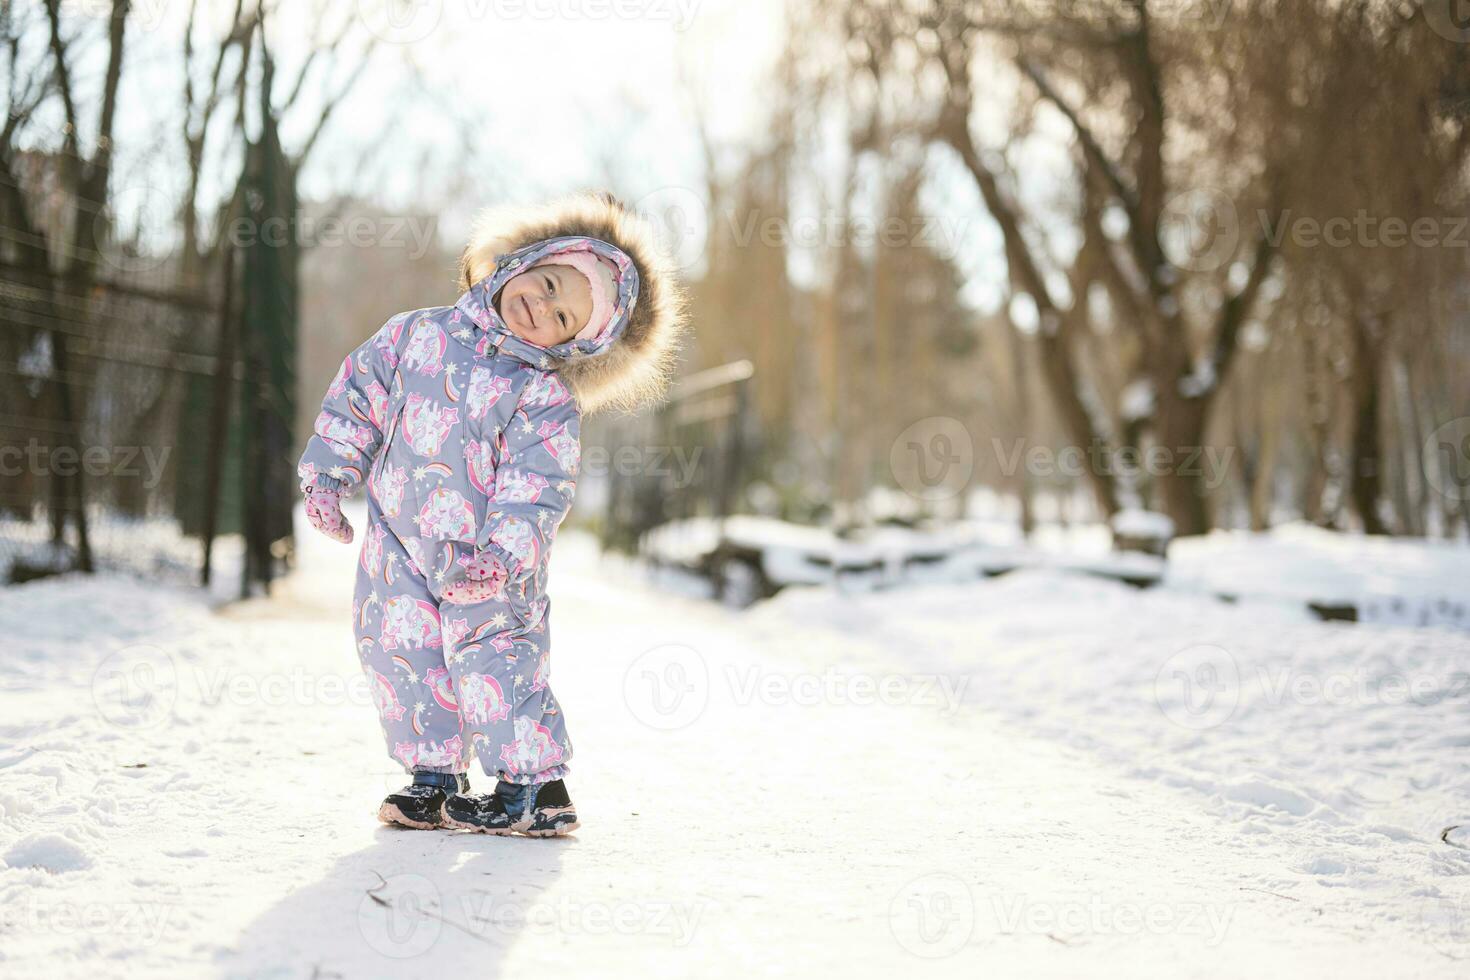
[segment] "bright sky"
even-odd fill
[[[336,111],[300,182],[304,199],[323,199],[346,191],[370,198],[387,208],[441,214],[440,238],[457,243],[477,208],[509,199],[536,200],[578,186],[608,185],[636,203],[651,196],[703,198],[704,165],[694,123],[701,113],[717,147],[759,141],[763,137],[772,66],[784,43],[783,0],[340,0],[326,7],[332,19],[320,28],[311,19],[322,6],[306,0],[281,0],[272,27],[281,96],[312,45],[341,27],[345,10],[354,12],[342,61],[353,64],[368,37],[380,38],[369,68]],[[161,201],[175,200],[182,181],[180,52],[187,5],[176,0],[136,0],[119,122],[118,188],[159,187]],[[965,298],[987,308],[999,300],[998,242],[967,177],[953,173],[930,198],[971,282]],[[345,75],[341,65],[324,88],[310,86],[285,122],[285,142],[292,149],[318,114],[321,96]],[[99,40],[110,0],[63,0],[73,25],[93,20]],[[223,162],[206,179],[220,194],[238,175],[239,152],[222,155],[217,141],[211,156]],[[198,0],[213,38],[222,35],[235,0]],[[171,214],[161,210],[156,223],[170,229]],[[93,92],[101,65],[91,65]]]

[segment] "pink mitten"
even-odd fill
[[[314,528],[333,540],[346,544],[353,540],[354,532],[341,510],[341,495],[338,491],[321,489],[310,489],[305,492],[305,508],[308,519]]]
[[[498,557],[488,552],[480,552],[472,557],[462,558],[459,563],[466,571],[466,576],[446,585],[442,593],[443,601],[455,604],[472,604],[495,597],[500,593],[508,576],[506,570]]]

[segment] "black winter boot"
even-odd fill
[[[577,829],[579,824],[575,810],[562,780],[526,785],[515,784],[500,780],[492,794],[469,795],[461,793],[450,796],[444,806],[444,823],[447,827],[499,835],[517,833],[539,837],[560,836]]]
[[[412,784],[386,797],[379,809],[378,816],[383,823],[417,829],[436,829],[444,826],[443,815],[444,804],[450,793],[464,793],[469,791],[468,775],[425,772],[414,772]]]

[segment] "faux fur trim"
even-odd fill
[[[579,193],[539,205],[494,207],[481,213],[460,262],[460,289],[465,290],[494,272],[499,256],[549,238],[574,235],[600,239],[618,247],[630,257],[640,277],[639,297],[621,337],[602,353],[559,361],[553,368],[572,392],[584,414],[607,409],[629,412],[660,402],[666,393],[687,321],[688,300],[674,269],[656,245],[652,226],[609,193]]]

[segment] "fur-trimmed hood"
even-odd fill
[[[584,414],[608,408],[629,412],[660,400],[667,388],[687,316],[685,296],[671,265],[655,246],[653,230],[646,221],[609,194],[578,194],[536,206],[493,208],[481,214],[460,263],[460,287],[465,291],[455,306],[469,315],[478,328],[474,344],[483,351],[489,345],[556,374],[571,390]],[[581,240],[619,267],[619,298],[611,326],[599,340],[573,340],[550,348],[532,344],[510,332],[492,302],[504,283],[537,262]]]

